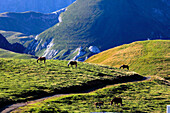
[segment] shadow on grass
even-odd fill
[[[90,81],[86,83],[83,83],[81,86],[79,85],[72,86],[68,87],[64,87],[60,89],[54,89],[54,91],[50,93],[48,93],[44,91],[41,90],[37,91],[30,92],[30,91],[23,93],[19,95],[15,95],[15,96],[20,97],[25,97],[32,96],[32,98],[27,98],[27,99],[23,101],[21,100],[15,101],[7,99],[1,100],[2,103],[0,103],[1,109],[0,107],[0,112],[8,108],[14,104],[22,102],[37,100],[41,98],[48,98],[56,95],[63,94],[80,93],[86,93],[102,88],[107,86],[108,85],[114,85],[114,84],[130,82],[136,81],[140,81],[148,79],[148,78],[142,76],[137,74],[133,74],[135,75],[127,76],[118,76],[112,80],[109,79],[99,80],[100,79],[96,80]],[[101,76],[106,76],[102,74],[101,74]],[[125,87],[120,88],[123,89],[121,88],[126,89]]]

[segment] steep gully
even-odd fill
[[[97,82],[97,85],[91,84],[95,87],[88,88],[81,91],[77,91],[69,93],[69,92],[61,94],[56,94],[40,98],[41,99],[37,99],[26,102],[17,103],[6,106],[2,108],[0,108],[0,112],[3,113],[9,113],[16,110],[17,108],[25,106],[29,104],[32,104],[38,102],[44,101],[46,99],[57,97],[68,95],[81,93],[89,93],[101,88],[108,87],[108,85],[115,85],[119,83],[135,82],[140,81],[148,80],[152,77],[143,77],[139,75],[135,74],[131,79],[123,78],[122,77],[120,81],[116,81],[116,83],[114,79],[114,81],[104,81],[106,82],[100,81],[94,81]],[[137,80],[136,77],[139,77]],[[104,83],[102,86],[101,83]],[[75,88],[78,89],[80,88]],[[123,80],[125,81],[122,81]]]

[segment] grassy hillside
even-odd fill
[[[115,82],[113,83],[123,82],[129,80],[133,80],[138,78],[141,79],[141,76],[136,75],[132,71],[132,73],[114,68],[112,67],[96,65],[89,64],[87,63],[83,63],[79,62],[77,68],[73,67],[73,68],[67,66],[68,61],[49,60],[45,63],[47,64],[41,63],[37,63],[35,59],[31,59],[27,60],[23,59],[0,59],[0,105],[1,107],[5,105],[10,104],[14,102],[24,101],[35,98],[46,96],[50,94],[57,93],[64,93],[79,92],[86,89],[94,87],[100,86],[103,84],[109,84]]]
[[[133,71],[137,72],[143,75],[157,75],[163,77],[167,79],[170,79],[170,40],[150,40],[148,41],[142,41],[136,42],[129,44],[127,44],[110,49],[93,56],[89,58],[86,62],[88,62],[98,64],[102,64],[111,66],[116,67],[118,67],[123,64],[127,64],[130,66],[130,70]]]
[[[24,54],[16,53],[11,51],[5,50],[0,48],[0,58],[9,58],[22,59],[27,59],[36,58],[36,57],[32,55]]]
[[[6,31],[0,30],[0,33],[10,42],[8,43],[12,43],[12,44],[17,42],[23,45],[23,46],[27,47],[30,41],[34,39],[35,36],[31,35],[30,36],[28,35],[22,34],[24,33],[10,31]]]
[[[27,106],[17,109],[16,112],[37,112],[35,113],[44,112],[54,112],[73,113],[77,113],[82,112],[80,113],[101,112],[113,112],[134,113],[165,113],[166,111],[166,106],[170,104],[170,87],[165,85],[161,84],[155,79],[155,80],[141,82],[133,83],[120,84],[112,86],[109,86],[105,88],[97,90],[97,91],[86,94],[76,94],[54,98],[49,99],[36,103],[27,105]],[[118,96],[122,98],[123,102],[123,106],[118,106],[110,105],[110,101],[116,96],[117,98]],[[102,108],[100,109],[95,107],[94,102],[104,101],[104,105],[100,107]]]

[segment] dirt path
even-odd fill
[[[2,112],[0,113],[9,113],[16,110],[17,108],[25,106],[29,104],[32,104],[38,102],[43,101],[50,98],[58,97],[68,95],[75,94],[77,93],[72,93],[70,94],[58,94],[51,96],[43,97],[43,98],[30,101],[26,102],[13,104],[8,106],[4,107]],[[98,89],[101,89],[99,88],[92,88],[92,89],[81,92],[84,93],[89,93],[94,91]],[[148,80],[152,77],[144,77],[144,79],[143,80],[139,80],[131,81],[132,82],[136,82],[141,81]],[[108,85],[102,88],[109,87],[117,84],[112,84],[114,85]],[[126,81],[125,83],[127,83]],[[128,83],[130,83],[129,81]],[[79,94],[78,92],[77,94]]]
[[[38,102],[45,101],[43,100],[55,97],[58,97],[66,95],[70,95],[68,94],[57,94],[57,95],[46,97],[39,99],[33,100],[28,102],[18,103],[10,105],[6,107],[5,108],[1,113],[9,113],[15,110],[20,107],[27,106],[25,105],[32,104]]]

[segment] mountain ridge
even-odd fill
[[[40,0],[42,1],[36,0],[12,0],[14,1],[8,0],[1,0],[0,9],[0,13],[7,12],[19,12],[32,11],[44,13],[50,13],[55,11],[66,7],[75,1],[76,0]]]
[[[76,2],[69,6],[65,12],[61,14],[62,22],[59,24],[57,24],[45,31],[40,34],[37,39],[38,43],[37,48],[34,52],[38,55],[42,56],[46,49],[48,44],[44,46],[49,40],[53,40],[53,45],[50,49],[51,51],[66,50],[74,50],[80,47],[84,48],[92,46],[96,46],[102,51],[122,44],[129,43],[135,41],[151,39],[170,39],[169,27],[170,23],[167,19],[170,17],[168,4],[160,0],[156,1],[156,2],[144,0],[145,1],[137,0],[125,0],[127,1],[121,0],[117,1],[101,0],[95,0],[97,1],[89,0],[84,1],[82,0],[77,0]],[[161,12],[161,15],[157,12]],[[160,16],[162,18],[156,18]]]
[[[55,13],[46,14],[35,12],[29,11],[25,12],[17,13],[12,12],[0,13],[0,19],[1,23],[0,30],[8,31],[12,31],[19,32],[29,35],[36,35],[40,33],[59,22],[58,19],[59,15],[66,10],[60,10],[59,12]]]

